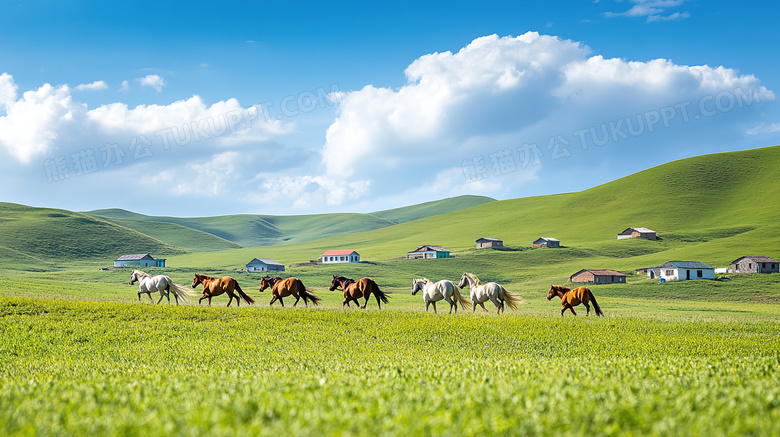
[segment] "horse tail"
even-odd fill
[[[240,297],[244,299],[247,303],[252,304],[256,303],[255,302],[253,298],[252,298],[243,291],[237,281],[234,280],[235,286],[235,290],[239,293]]]
[[[189,290],[190,289],[185,288],[178,284],[171,282],[169,284],[169,291],[172,291],[178,298],[182,300],[186,303],[189,302],[188,297],[196,295]]]
[[[307,290],[303,283],[300,279],[297,279],[298,290],[298,294],[303,298],[305,303],[308,305],[308,301],[311,300],[314,305],[319,305],[321,298],[315,295],[311,292]]]
[[[460,290],[458,286],[453,284],[453,294],[456,299],[460,304],[463,309],[467,310],[471,309],[472,305],[471,301],[467,299],[461,295],[459,290]]]
[[[587,289],[589,294],[590,299],[593,304],[595,311],[597,316],[604,316],[603,312],[602,311],[596,300],[594,295],[590,289]]]
[[[499,285],[500,291],[500,295],[504,300],[509,308],[514,310],[520,305],[524,303],[522,298],[519,294],[512,292],[506,290],[503,286]]]
[[[380,299],[382,302],[387,304],[389,302],[388,298],[386,294],[380,290],[379,285],[372,281],[373,283],[372,291],[376,297]]]

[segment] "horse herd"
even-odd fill
[[[436,313],[436,302],[443,300],[450,304],[450,313],[458,311],[458,303],[464,309],[475,311],[478,305],[487,313],[484,303],[490,301],[496,306],[498,314],[504,312],[506,306],[515,310],[523,301],[519,294],[508,291],[502,286],[494,282],[483,283],[473,274],[464,272],[457,285],[448,279],[434,282],[424,278],[412,280],[411,294],[415,295],[421,291],[427,312],[431,303]],[[341,289],[345,298],[341,306],[350,307],[350,302],[354,302],[360,308],[365,309],[371,296],[375,296],[379,310],[382,303],[388,303],[388,297],[371,278],[366,277],[356,280],[342,276],[333,275],[330,291]],[[139,270],[134,270],[131,275],[130,286],[139,281],[138,299],[141,300],[141,294],[147,294],[153,303],[151,293],[160,292],[160,298],[157,304],[167,297],[169,305],[172,293],[178,306],[180,299],[186,303],[189,297],[194,295],[193,291],[176,284],[166,275],[152,276]],[[203,289],[198,304],[207,299],[210,307],[212,298],[226,293],[229,297],[228,308],[235,298],[238,307],[242,298],[247,304],[254,304],[255,300],[241,289],[237,280],[229,276],[218,278],[195,273],[191,288],[195,289],[198,285],[202,285]],[[259,292],[270,288],[272,296],[269,306],[278,301],[284,307],[283,298],[293,296],[295,299],[294,308],[302,297],[307,308],[310,301],[317,306],[322,299],[306,288],[300,279],[293,277],[285,279],[278,277],[262,276]],[[589,302],[593,304],[597,316],[604,316],[590,289],[583,287],[573,289],[552,284],[547,299],[560,296],[562,305],[561,316],[568,310],[576,316],[573,306],[582,304],[586,307],[588,316],[590,312]],[[470,290],[468,300],[459,291],[468,285]],[[365,299],[361,307],[359,299]]]

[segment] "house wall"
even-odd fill
[[[582,272],[578,274],[571,277],[571,281],[577,283],[593,283],[594,281],[594,275],[590,272]]]
[[[750,259],[743,259],[738,262],[732,264],[732,271],[735,273],[775,273],[780,272],[780,267],[778,263],[764,262],[756,262]]]
[[[625,276],[599,275],[595,275],[590,272],[584,272],[577,275],[571,277],[571,281],[577,283],[585,283],[604,284],[621,283],[625,283]]]
[[[714,280],[715,276],[714,269],[691,269],[679,268],[671,269],[661,268],[659,277],[669,281],[683,280],[710,279]],[[699,276],[699,271],[701,271],[701,276]]]
[[[157,267],[157,262],[153,259],[144,259],[140,260],[115,261],[114,262],[114,267],[125,267],[129,266],[146,267]]]
[[[498,241],[487,241],[489,242],[484,242],[476,244],[476,248],[486,248],[503,247],[503,243]]]
[[[322,263],[328,264],[329,263],[345,263],[360,262],[359,254],[354,254],[349,255],[322,256]]]

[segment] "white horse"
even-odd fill
[[[151,293],[160,292],[160,298],[157,303],[158,305],[166,296],[170,305],[170,292],[173,292],[174,297],[178,306],[180,298],[186,303],[188,300],[188,296],[194,295],[191,291],[173,282],[170,277],[163,275],[159,275],[152,277],[148,274],[139,270],[133,270],[129,284],[133,285],[136,281],[139,282],[138,298],[140,302],[142,293],[146,293],[152,302]]]
[[[426,279],[413,279],[411,294],[415,295],[418,291],[422,290],[427,313],[430,304],[433,304],[435,314],[436,312],[436,302],[445,299],[450,305],[450,315],[454,309],[457,314],[457,303],[459,302],[464,309],[468,309],[472,304],[460,294],[459,289],[452,281],[446,280],[442,280],[435,283]],[[456,301],[451,300],[454,295]]]
[[[483,284],[477,277],[472,274],[464,272],[457,287],[463,288],[468,284],[470,288],[470,298],[475,312],[476,306],[480,305],[486,313],[487,311],[483,303],[489,300],[493,302],[497,308],[497,315],[505,311],[504,302],[511,309],[516,309],[518,305],[523,303],[519,294],[507,291],[500,285],[494,282]]]

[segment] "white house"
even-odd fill
[[[286,266],[273,260],[267,259],[261,259],[255,258],[246,265],[246,272],[256,272],[279,271],[284,271]]]
[[[121,256],[113,262],[115,267],[165,267],[165,263],[166,259],[157,259],[148,254],[130,254]]]
[[[345,250],[329,250],[323,253],[320,257],[320,261],[323,263],[356,263],[360,262],[360,255],[356,251],[347,249]]]
[[[697,279],[715,279],[715,269],[711,266],[700,262],[688,261],[670,261],[647,272],[649,277],[657,277],[662,280],[667,281],[694,280]]]
[[[544,237],[540,237],[532,243],[532,247],[553,248],[560,247],[560,242],[557,238]]]

